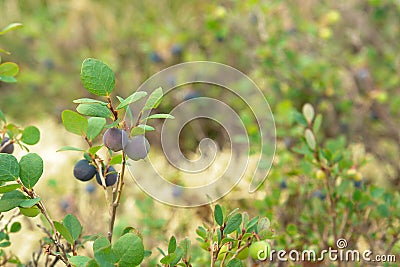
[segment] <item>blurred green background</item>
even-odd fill
[[[290,137],[286,126],[290,125],[290,109],[299,108],[306,102],[313,104],[319,112],[324,113],[324,130],[327,137],[344,135],[351,141],[364,143],[366,149],[376,155],[385,165],[388,176],[398,184],[400,171],[399,156],[399,132],[398,128],[400,99],[399,73],[400,5],[398,1],[380,0],[353,0],[344,2],[296,1],[131,1],[21,1],[3,0],[0,4],[2,26],[17,21],[22,22],[26,27],[1,37],[2,46],[11,50],[12,55],[3,57],[3,61],[12,60],[21,66],[18,84],[0,84],[1,91],[0,106],[10,116],[22,121],[40,118],[59,118],[62,110],[70,107],[71,100],[87,95],[79,80],[80,65],[84,58],[95,57],[107,62],[117,74],[117,90],[120,95],[127,96],[152,74],[176,63],[194,60],[211,60],[231,65],[250,76],[263,91],[275,115],[279,138]],[[164,102],[174,103],[174,95]],[[247,118],[248,113],[242,112],[241,116]]]
[[[74,109],[71,100],[88,96],[80,83],[79,74],[82,61],[88,57],[98,58],[107,63],[116,73],[118,95],[126,97],[151,75],[164,68],[182,62],[196,60],[218,61],[234,67],[251,77],[264,93],[274,114],[277,128],[277,153],[279,160],[266,187],[274,188],[283,178],[296,176],[297,172],[286,165],[295,161],[293,155],[286,154],[297,142],[298,128],[294,127],[292,112],[301,108],[305,102],[311,103],[324,117],[320,139],[324,140],[335,137],[358,149],[369,160],[363,172],[365,180],[395,190],[400,188],[400,52],[400,2],[395,0],[301,1],[288,0],[244,1],[157,1],[94,1],[88,0],[54,1],[36,0],[28,1],[0,0],[0,27],[16,21],[23,23],[25,28],[3,35],[0,40],[1,47],[7,48],[12,54],[2,56],[2,61],[15,61],[21,68],[17,84],[0,83],[0,109],[21,124],[49,120],[59,122],[62,109]],[[252,117],[235,99],[224,99],[238,110],[250,134],[257,130]],[[161,229],[170,221],[152,219],[156,214],[144,216],[142,223],[150,229]],[[163,111],[168,111],[185,96],[170,94],[159,108]],[[194,150],[198,143],[188,130],[184,135],[184,149]],[[144,214],[154,205],[149,199],[140,203],[139,208]],[[219,131],[210,124],[211,133]],[[239,201],[243,208],[250,205]],[[208,94],[200,89],[196,93]]]

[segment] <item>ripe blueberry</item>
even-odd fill
[[[96,168],[92,165],[90,164],[88,160],[84,159],[82,159],[75,164],[73,172],[75,178],[81,181],[87,181],[91,180],[94,176],[96,172]]]
[[[103,175],[104,179],[105,177],[105,182],[107,187],[114,185],[116,183],[118,176],[118,174],[113,166],[110,166]],[[98,172],[96,172],[96,180],[99,185],[102,185],[102,182],[100,176]]]
[[[0,150],[0,153],[5,153],[12,154],[14,150],[14,146],[12,142],[11,144],[6,145],[5,147]],[[0,147],[1,147],[10,140],[8,137],[4,137],[4,138],[1,143]]]

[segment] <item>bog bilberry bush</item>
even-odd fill
[[[123,190],[125,171],[128,158],[135,160],[143,159],[149,154],[150,144],[143,134],[155,129],[143,123],[150,119],[173,119],[170,114],[154,114],[145,118],[139,117],[135,125],[121,118],[122,113],[129,113],[129,105],[147,97],[143,109],[152,109],[158,106],[162,98],[162,89],[158,88],[149,96],[144,92],[136,92],[127,98],[117,97],[120,103],[116,106],[113,104],[111,94],[114,89],[114,74],[107,65],[97,59],[87,59],[82,63],[81,80],[87,90],[97,96],[104,97],[105,101],[89,98],[82,98],[73,101],[78,104],[76,111],[66,110],[62,113],[62,121],[66,130],[83,138],[87,144],[87,148],[63,147],[58,151],[77,151],[83,154],[83,158],[76,163],[72,172],[76,179],[86,182],[95,176],[98,183],[103,188],[110,215],[108,229],[105,235],[101,234],[82,236],[83,226],[73,214],[67,214],[60,222],[51,218],[34,187],[41,177],[43,170],[43,161],[40,156],[34,153],[28,153],[18,161],[11,153],[10,144],[16,144],[29,151],[26,145],[33,145],[39,141],[40,133],[36,127],[30,126],[23,129],[13,124],[8,123],[2,114],[2,153],[0,153],[0,212],[9,212],[17,208],[21,212],[10,217],[9,222],[5,223],[0,236],[0,247],[10,246],[9,234],[20,231],[21,226],[19,222],[11,223],[15,217],[21,215],[32,217],[42,214],[46,224],[38,226],[47,236],[41,240],[41,247],[48,256],[53,257],[51,263],[46,262],[46,266],[52,266],[60,260],[67,266],[136,266],[141,264],[152,252],[145,250],[141,234],[133,227],[126,227],[118,240],[113,240],[114,223]],[[239,213],[237,208],[228,214],[222,206],[216,205],[214,211],[214,224],[210,226],[200,226],[197,230],[199,243],[209,256],[210,266],[242,266],[242,262],[255,248],[250,247],[254,241],[271,239],[273,235],[268,218],[249,218],[248,213]],[[178,243],[174,236],[168,242],[168,251],[159,250],[162,256],[159,263],[163,266],[192,266],[191,243],[187,237]],[[89,241],[93,241],[93,258],[79,254],[79,250]],[[9,256],[1,249],[1,254],[5,262],[23,265],[16,256]],[[30,266],[40,266],[40,252],[31,259]],[[108,158],[102,158],[98,152],[105,147],[108,151]],[[97,138],[103,134],[103,144],[97,144]],[[118,172],[115,165],[121,165]]]

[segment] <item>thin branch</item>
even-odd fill
[[[122,169],[119,178],[117,182],[117,190],[114,189],[113,196],[113,200],[111,212],[111,217],[109,226],[108,237],[108,238],[111,243],[114,228],[117,210],[117,209],[119,205],[123,187],[124,183],[124,178],[126,166],[126,156],[124,150],[122,153]]]

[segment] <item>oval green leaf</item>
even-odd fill
[[[155,129],[154,127],[147,125],[141,124],[135,127],[131,130],[131,136],[141,135],[145,133],[146,132],[150,131],[154,131]]]
[[[150,119],[174,119],[175,117],[169,114],[154,114],[146,118],[147,120]]]
[[[132,94],[128,97],[125,99],[119,98],[119,99],[121,102],[117,107],[116,109],[122,109],[129,105],[130,104],[138,101],[144,97],[148,95],[147,94],[145,91],[140,91]]]
[[[82,232],[82,226],[78,219],[73,215],[72,214],[68,214],[64,217],[63,221],[63,225],[67,228],[71,235],[74,240],[76,240],[78,239]]]
[[[87,119],[83,116],[71,110],[64,110],[62,113],[62,121],[66,130],[70,132],[78,135],[82,135],[86,133],[88,127],[88,123]]]
[[[17,159],[12,155],[4,153],[0,153],[0,181],[12,181],[16,180],[19,176],[20,168]]]
[[[99,60],[91,58],[87,58],[82,64],[81,73],[81,79],[82,83],[86,90],[93,94],[100,96],[109,96],[113,90],[115,85],[115,77],[113,72],[110,67],[109,67],[104,63]]]
[[[38,143],[40,139],[40,132],[38,128],[34,126],[29,126],[25,128],[22,133],[21,141],[28,145],[33,145]]]
[[[229,234],[233,232],[239,228],[242,222],[242,215],[239,213],[233,216],[227,221],[226,226],[224,230],[224,234]]]
[[[10,76],[12,77],[17,75],[19,71],[19,67],[16,63],[12,62],[7,62],[0,64],[0,76]]]
[[[118,239],[113,246],[113,250],[118,259],[118,266],[122,267],[135,266],[139,265],[143,261],[144,257],[144,248],[142,240],[137,236],[132,233],[127,233]]]
[[[30,153],[22,157],[19,163],[20,169],[20,178],[22,182],[26,187],[30,189],[37,183],[43,172],[43,161],[41,157],[35,153]]]
[[[64,237],[67,242],[71,244],[74,244],[74,239],[73,239],[71,234],[66,227],[62,224],[56,221],[54,221],[54,225],[56,229],[61,235],[63,237]]]
[[[305,132],[305,136],[306,142],[309,147],[311,150],[315,150],[316,148],[316,141],[314,135],[310,129],[306,129]]]
[[[104,128],[104,127],[106,124],[106,119],[104,118],[93,117],[88,119],[88,128],[86,134],[89,140],[93,140],[94,139],[101,133]]]
[[[152,92],[147,100],[143,109],[143,111],[152,109],[157,107],[159,104],[163,96],[163,91],[161,87],[159,87]]]
[[[78,104],[77,111],[80,113],[84,115],[95,117],[99,117],[108,118],[111,116],[111,112],[106,106],[99,104],[80,104],[79,106]]]
[[[10,24],[5,27],[0,31],[0,35],[2,35],[10,31],[23,27],[24,26],[20,23],[12,23]]]
[[[306,103],[303,107],[302,111],[304,116],[306,119],[309,125],[310,123],[311,125],[312,120],[314,119],[314,115],[315,115],[314,109],[312,105],[308,103]]]
[[[109,104],[106,102],[101,101],[99,100],[88,98],[81,98],[79,99],[73,100],[73,103],[80,104],[93,104],[95,103],[100,104],[106,106]]]
[[[215,207],[214,211],[214,215],[215,221],[216,221],[218,225],[222,226],[223,224],[223,214],[221,206],[217,204]]]

